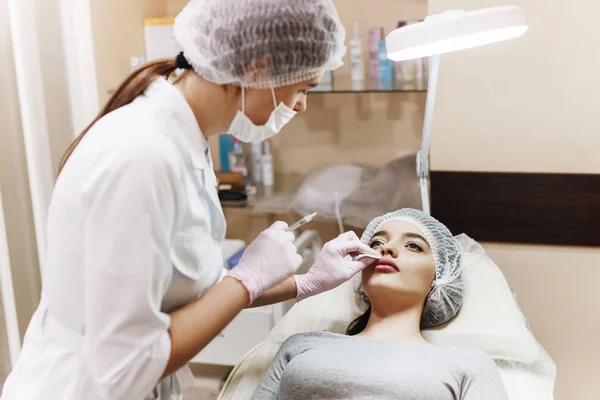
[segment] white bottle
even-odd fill
[[[361,42],[360,35],[359,24],[355,21],[353,28],[354,29],[353,38],[349,42],[349,50],[351,74],[351,81],[363,81],[365,77],[365,73],[363,51],[362,40]]]
[[[237,172],[242,173],[245,181],[248,177],[248,169],[246,159],[243,148],[241,142],[237,139],[233,137],[233,144],[231,152],[229,154],[229,158],[230,170],[233,172]]]
[[[252,178],[255,185],[261,184],[263,179],[262,178],[262,143],[261,142],[257,143],[251,143],[251,151],[252,173]]]
[[[262,168],[262,173],[263,185],[266,187],[272,187],[274,184],[274,177],[273,160],[272,155],[270,149],[270,145],[268,141],[264,141],[264,152],[261,160]]]

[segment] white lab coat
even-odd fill
[[[225,234],[225,221],[216,190],[217,181],[214,173],[207,143],[188,104],[176,88],[163,78],[155,81],[141,97],[100,120],[87,134],[72,155],[56,184],[49,210],[47,233],[47,258],[41,302],[29,325],[20,359],[5,384],[1,400],[129,400],[181,398],[181,391],[191,382],[189,369],[180,371],[157,385],[170,356],[169,313],[201,296],[221,278],[223,264],[220,246]]]

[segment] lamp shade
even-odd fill
[[[386,38],[386,43],[389,59],[396,61],[402,61],[442,54],[476,47],[515,38],[524,34],[528,28],[524,14],[518,6],[498,6],[474,11],[450,10],[439,14],[428,16],[423,22],[399,28],[391,32]]]

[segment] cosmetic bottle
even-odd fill
[[[274,178],[273,159],[270,148],[270,144],[267,140],[264,143],[264,149],[262,158],[261,162],[262,166],[262,173],[263,185],[266,187],[274,187]]]
[[[351,73],[351,77],[352,81],[363,81],[365,74],[364,64],[363,49],[362,41],[360,38],[360,31],[358,23],[354,23],[353,30],[353,38],[349,42],[350,65]]]

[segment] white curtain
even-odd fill
[[[0,190],[2,194],[0,201],[0,370],[0,379],[2,383],[12,364],[10,360],[11,351],[9,340],[18,347],[30,317],[39,300],[40,283],[36,236],[28,171],[20,100],[18,87],[13,44],[13,37],[10,26],[8,0],[0,0],[0,105],[0,144]]]
[[[3,385],[6,379],[9,369],[10,364],[8,352],[8,344],[6,339],[6,335],[4,327],[0,330],[0,393],[1,393]],[[0,318],[4,319],[4,313],[0,310]]]
[[[10,369],[15,363],[19,355],[21,339],[19,331],[16,302],[13,279],[7,240],[5,221],[2,204],[2,196],[0,190],[0,306],[0,319],[3,323],[0,330],[0,393],[3,384]]]
[[[82,121],[97,112],[97,93],[94,61],[88,0],[0,0],[0,116],[0,209],[5,217],[0,219],[0,306],[0,387],[11,365],[11,355],[18,349],[30,319],[38,304],[41,290],[41,271],[44,259],[46,215],[60,157],[74,136],[75,128],[79,129]],[[11,275],[10,290],[6,277]]]

